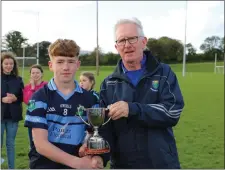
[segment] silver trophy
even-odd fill
[[[101,154],[110,152],[110,147],[107,141],[105,140],[99,135],[98,130],[99,127],[104,125],[108,123],[109,122],[111,118],[110,118],[105,122],[104,123],[105,117],[105,112],[109,110],[108,108],[83,108],[85,107],[80,105],[77,109],[78,110],[78,114],[81,120],[86,124],[93,127],[94,129],[94,133],[87,141],[87,148],[85,149],[85,153],[86,155]],[[85,111],[87,116],[88,122],[85,121],[82,117],[84,111]]]

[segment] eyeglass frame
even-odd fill
[[[121,41],[123,40],[124,41],[124,44],[118,44],[118,42],[119,40],[116,40],[115,43],[119,46],[124,46],[126,43],[128,41],[130,44],[134,44],[139,41],[138,40],[140,37],[143,37],[143,36],[133,36],[134,37],[124,38],[124,39],[122,39]],[[132,42],[132,43],[130,42],[130,39],[132,39],[132,38],[136,38],[136,41],[135,42]],[[125,41],[124,40],[125,40]]]

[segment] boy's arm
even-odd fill
[[[92,163],[91,158],[86,157],[80,158],[69,154],[58,148],[48,141],[48,126],[46,116],[46,111],[47,107],[46,96],[44,92],[44,88],[43,90],[37,91],[32,97],[32,101],[31,99],[28,106],[27,113],[25,119],[25,127],[33,128],[32,129],[32,135],[34,144],[38,153],[42,155],[55,162],[57,162],[68,166],[72,168],[91,168],[93,167],[91,163]]]
[[[80,164],[82,163],[81,158],[71,155],[63,151],[49,142],[48,139],[48,131],[44,129],[37,128],[33,128],[32,130],[32,134],[34,142],[37,152],[51,160],[55,162],[57,162],[73,168],[80,168],[81,166]],[[83,163],[85,163],[84,161]]]

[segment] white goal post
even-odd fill
[[[22,56],[24,57],[16,57],[17,61],[18,60],[22,59],[23,60],[22,69],[22,78],[24,78],[24,71],[25,63],[25,59],[38,59],[35,57],[28,57]]]
[[[18,60],[22,59],[23,60],[22,69],[22,80],[24,77],[24,71],[25,63],[25,59],[36,59],[36,63],[37,65],[38,61],[37,57],[25,57],[25,47],[23,47],[23,57],[16,57],[17,61]]]
[[[25,60],[30,59],[37,59],[37,57],[16,57],[16,60],[23,60],[22,74],[22,78],[23,80],[24,74]]]
[[[217,65],[217,52],[215,55],[214,71],[215,75],[217,73],[223,73],[224,75],[224,64],[223,66],[219,65]]]

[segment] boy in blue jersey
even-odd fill
[[[80,65],[78,57],[80,49],[78,45],[72,40],[63,39],[59,39],[49,46],[49,54],[50,58],[49,65],[49,69],[54,72],[54,77],[50,80],[48,84],[33,94],[32,98],[29,103],[25,120],[25,127],[32,128],[32,135],[33,139],[32,143],[32,147],[29,154],[30,162],[30,169],[59,169],[78,168],[76,169],[85,168],[90,169],[103,168],[103,159],[99,156],[85,156],[81,158],[78,156],[79,150],[84,140],[86,127],[85,125],[77,115],[76,117],[77,107],[82,104],[85,108],[89,108],[96,104],[94,96],[89,92],[80,88],[78,82],[74,80],[74,76]]]

